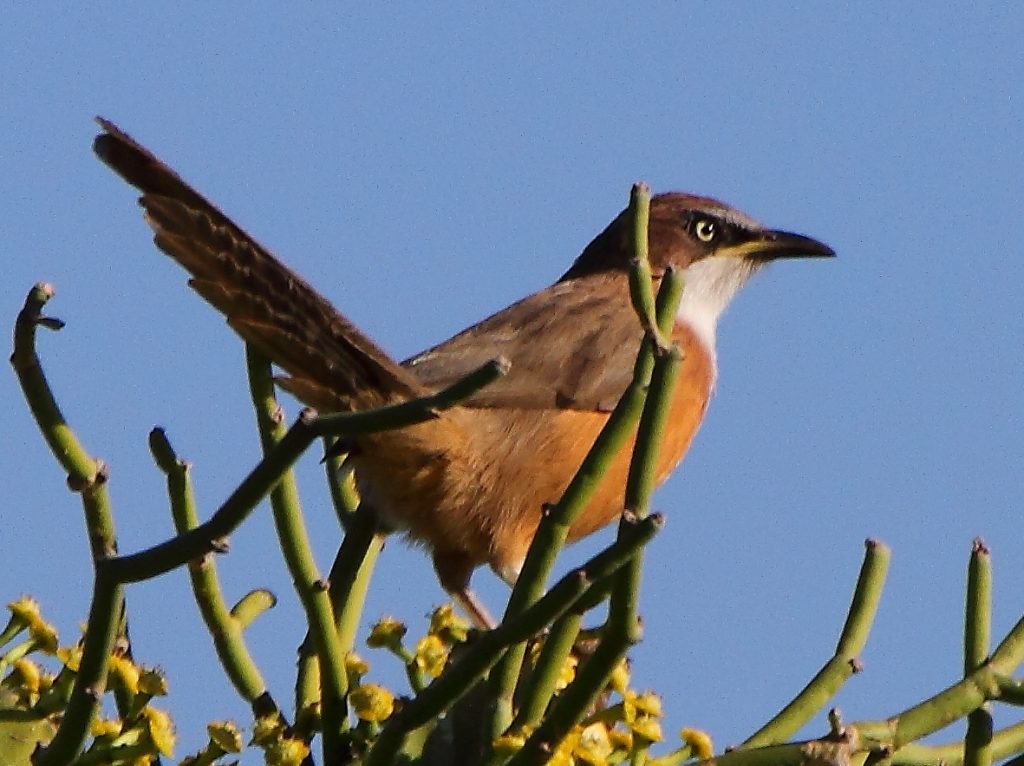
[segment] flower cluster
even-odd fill
[[[37,603],[29,597],[23,597],[7,605],[11,616],[0,636],[0,668],[10,668],[2,682],[4,710],[19,710],[25,722],[57,722],[70,698],[73,685],[83,659],[80,645],[59,646],[57,631],[42,617]],[[118,649],[108,658],[106,691],[112,694],[118,714],[116,718],[95,718],[90,725],[91,739],[82,757],[90,762],[108,762],[145,764],[154,762],[159,755],[171,756],[176,738],[173,725],[167,713],[151,705],[152,698],[167,695],[166,679],[161,671],[136,664],[125,649]],[[46,671],[42,663],[60,664],[55,672]]]

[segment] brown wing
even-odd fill
[[[419,382],[373,343],[323,297],[181,179],[178,175],[109,121],[97,119],[105,132],[96,137],[93,149],[105,163],[143,193],[140,202],[159,248],[176,260],[193,275],[189,285],[226,316],[229,324],[246,340],[252,342],[293,377],[285,384],[308,403],[330,410],[372,406],[425,393]]]
[[[403,363],[423,385],[432,388],[446,386],[498,354],[511,361],[511,372],[472,397],[464,407],[508,407],[530,409],[570,409],[611,411],[629,382],[643,333],[629,300],[627,281],[619,274],[599,274],[559,282],[528,297],[467,330]]]

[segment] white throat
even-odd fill
[[[757,268],[755,263],[743,258],[726,256],[710,256],[690,265],[683,273],[685,280],[683,292],[677,313],[677,320],[691,328],[714,359],[716,330],[718,318],[732,299]]]

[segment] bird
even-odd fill
[[[306,404],[326,413],[364,410],[422,397],[449,385],[493,358],[504,357],[511,365],[507,374],[451,409],[415,426],[352,438],[349,455],[361,500],[371,506],[383,524],[429,550],[440,584],[480,628],[495,624],[470,586],[473,571],[485,564],[510,585],[515,583],[545,508],[560,498],[630,381],[644,332],[630,301],[629,270],[633,254],[631,216],[625,209],[587,245],[559,280],[401,363],[394,360],[320,294],[139,143],[107,119],[96,118],[102,130],[92,145],[97,157],[142,194],[139,201],[157,247],[187,270],[191,288],[225,316],[230,327],[286,373],[278,383]],[[705,415],[717,378],[716,325],[726,306],[756,272],[777,259],[831,257],[835,251],[815,238],[765,227],[741,211],[709,197],[674,192],[655,195],[650,201],[649,252],[653,286],[657,288],[668,268],[680,270],[686,282],[670,336],[683,356],[656,467],[656,482],[660,485],[681,461]],[[605,527],[622,514],[630,444],[625,445],[569,533],[569,543]]]

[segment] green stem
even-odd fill
[[[308,411],[302,413],[285,437],[270,450],[208,521],[187,532],[143,551],[102,561],[101,566],[120,582],[127,583],[151,579],[206,554],[225,550],[227,536],[236,529],[254,508],[279,481],[282,475],[302,453],[316,436],[313,430],[315,414]]]
[[[103,571],[96,571],[92,600],[84,638],[83,651],[78,674],[60,725],[52,741],[33,756],[33,766],[64,766],[72,761],[82,752],[91,722],[97,713],[99,704],[106,686],[108,663],[118,632],[118,619],[123,601],[123,590],[121,585]]]
[[[242,622],[236,618],[225,602],[213,558],[208,554],[202,558],[190,560],[187,567],[194,596],[203,620],[213,640],[215,650],[228,678],[236,690],[250,705],[267,694],[266,685],[244,641]],[[186,533],[199,525],[189,467],[187,463],[178,458],[162,429],[157,428],[150,432],[150,448],[158,467],[166,475],[172,515],[176,531],[180,534]]]
[[[573,570],[555,584],[548,593],[527,610],[479,637],[455,663],[451,665],[418,695],[390,718],[364,761],[364,766],[390,766],[409,732],[429,722],[453,704],[492,667],[507,647],[524,641],[554,621],[574,605],[589,587],[598,587],[605,578],[610,577],[633,558],[638,550],[662,527],[663,519],[656,514],[631,526],[627,533],[581,567]]]
[[[302,515],[297,487],[291,471],[286,471],[271,492],[271,507],[281,549],[295,589],[304,610],[321,672],[321,707],[324,762],[329,763],[341,750],[340,734],[346,728],[347,712],[345,700],[348,690],[343,654],[334,627],[334,614],[327,588],[314,559]],[[285,429],[280,420],[280,409],[275,397],[270,362],[250,345],[246,344],[246,355],[249,383],[264,453],[269,454],[285,437]]]
[[[508,361],[500,357],[489,361],[448,387],[434,394],[397,404],[387,405],[373,410],[325,415],[319,418],[315,425],[317,436],[353,436],[398,429],[438,417],[439,413],[460,403],[507,373],[510,368]]]
[[[355,488],[354,473],[344,454],[334,454],[333,450],[336,440],[326,436],[323,440],[325,451],[324,463],[327,482],[331,497],[333,506],[343,529],[347,532],[350,523],[359,505],[359,497]]]
[[[326,435],[355,435],[381,431],[422,422],[437,416],[438,411],[454,405],[502,375],[508,367],[499,361],[492,361],[435,395],[397,405],[364,412],[339,414],[318,418],[312,410],[305,410],[285,436],[273,447],[210,519],[193,530],[135,554],[105,560],[100,563],[118,582],[127,583],[150,579],[167,572],[193,559],[224,548],[226,537],[237,528],[252,510],[277,483],[282,475],[315,438]]]
[[[642,567],[642,547],[614,576],[605,633],[594,652],[580,668],[574,680],[554,702],[543,721],[509,763],[521,766],[538,762],[555,749],[592,704],[627,651],[640,637],[637,606]],[[664,425],[670,410],[681,357],[679,349],[674,347],[658,357],[653,366],[650,389],[645,401],[627,480],[625,503],[632,512],[623,514],[619,525],[618,540],[628,535],[631,527],[648,517],[651,493],[654,486],[651,464],[656,464]],[[667,270],[659,293],[658,318],[660,329],[667,334],[672,325],[682,288],[680,276]],[[644,340],[641,359],[655,356],[655,341],[650,338]]]
[[[890,558],[888,546],[870,538],[866,543],[865,556],[855,588],[850,608],[834,655],[794,699],[741,745],[742,749],[759,748],[780,743],[789,738],[813,717],[859,667],[859,656],[865,646],[880,600]]]
[[[632,379],[560,500],[541,520],[506,608],[505,620],[520,613],[541,596],[555,561],[567,538],[569,529],[587,505],[611,464],[637,425],[646,399],[654,364],[654,357],[645,341],[639,350]],[[635,185],[631,197],[636,240],[636,256],[630,270],[631,292],[642,326],[651,327],[650,316],[662,319],[654,298],[646,247],[646,217],[649,211],[649,194],[642,185]],[[510,648],[490,677],[494,708],[489,725],[492,740],[501,735],[513,721],[513,698],[525,655],[525,644]],[[678,301],[681,282],[669,276],[662,283],[659,299],[673,310]],[[667,319],[663,331],[668,332],[672,325]]]
[[[991,638],[991,592],[992,580],[990,552],[981,539],[977,537],[973,544],[968,570],[967,594],[965,612],[964,655],[964,670],[965,676],[973,672],[983,664],[988,655]],[[968,714],[966,731],[963,742],[963,757],[965,766],[989,766],[992,762],[993,718],[987,703]]]
[[[10,360],[32,413],[48,446],[62,468],[67,472],[69,486],[75,487],[95,484],[99,481],[103,465],[89,456],[68,424],[53,395],[45,376],[35,349],[36,328],[41,325],[50,329],[60,329],[64,323],[42,316],[42,308],[55,294],[53,287],[45,283],[39,283],[31,289],[15,322],[14,337],[14,350]]]
[[[354,650],[357,630],[376,561],[383,548],[385,535],[379,531],[377,520],[369,507],[357,509],[348,522],[347,531],[333,563],[329,576],[329,594],[335,619],[335,628],[343,658]],[[296,695],[298,709],[306,709],[315,703],[319,668],[308,634],[300,647]]]
[[[524,681],[525,687],[522,691],[517,713],[509,730],[520,730],[537,726],[555,693],[559,677],[571,653],[582,624],[583,611],[579,611],[574,607],[555,622],[545,640],[535,665]]]
[[[263,613],[276,606],[277,602],[276,596],[271,591],[261,588],[248,591],[230,610],[230,615],[244,631]]]
[[[629,283],[631,302],[646,334],[654,339],[658,349],[667,349],[667,344],[659,330],[656,317],[655,298],[652,288],[653,274],[649,259],[649,232],[650,188],[642,182],[632,185],[629,208],[631,214],[634,257],[629,272]]]
[[[46,378],[36,351],[36,330],[40,326],[56,330],[64,326],[60,321],[42,316],[42,307],[55,295],[52,286],[41,282],[30,290],[15,322],[14,345],[11,362],[37,425],[59,464],[68,473],[68,487],[80,494],[94,566],[93,594],[81,662],[60,726],[50,744],[36,753],[35,762],[46,766],[70,761],[82,751],[90,723],[95,714],[106,686],[109,659],[118,635],[127,635],[123,588],[102,572],[102,563],[117,552],[114,522],[106,487],[107,473],[103,462],[90,457],[66,421]],[[124,715],[127,703],[123,695],[117,695],[118,710]]]

